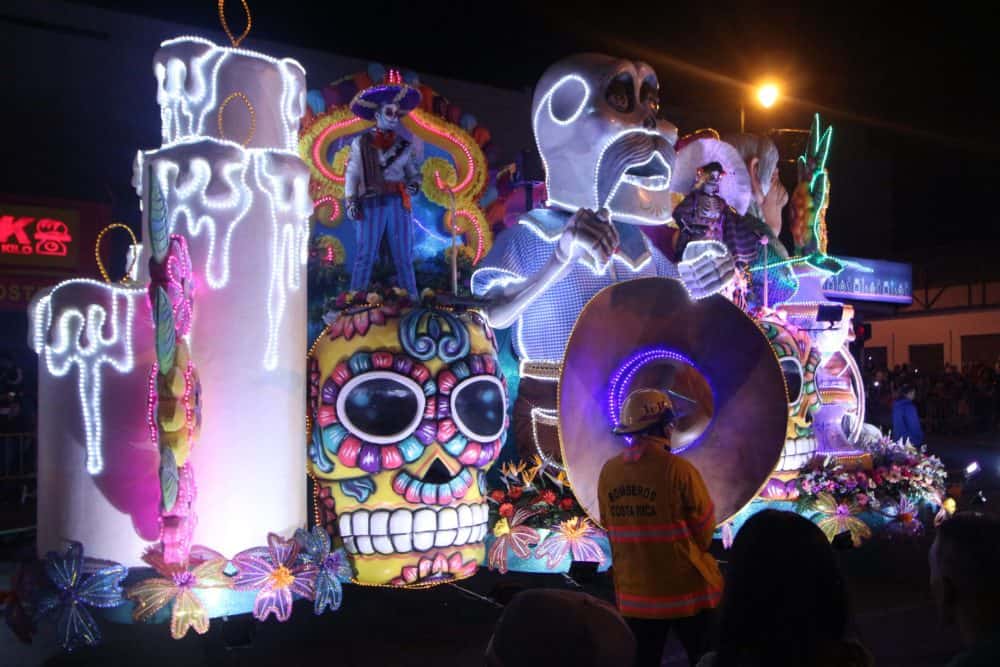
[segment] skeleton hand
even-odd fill
[[[415,196],[419,192],[420,188],[420,183],[417,181],[413,181],[406,184],[406,190],[411,196]]]
[[[348,198],[346,201],[346,211],[349,218],[353,220],[360,220],[362,217],[362,209],[360,201],[355,198]]]
[[[733,259],[725,245],[719,242],[702,240],[689,243],[683,252],[683,260],[678,263],[678,269],[683,282],[693,297],[699,299],[715,294],[729,286],[735,277],[735,267]]]
[[[556,250],[556,257],[565,262],[583,255],[589,256],[598,266],[603,267],[609,262],[619,244],[618,230],[608,221],[606,212],[596,213],[589,209],[580,209],[571,218],[561,235]]]

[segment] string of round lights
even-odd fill
[[[242,100],[248,111],[250,118],[250,125],[247,136],[241,144],[244,148],[248,147],[255,133],[256,127],[256,118],[255,109],[246,94],[240,91],[236,91],[228,95],[218,108],[217,115],[218,134],[220,139],[227,140],[224,129],[224,112],[228,104],[234,99],[238,99]]]
[[[252,17],[246,0],[241,0],[241,4],[246,16],[246,26],[240,37],[235,37],[231,31],[225,16],[225,0],[218,0],[218,10],[220,21],[224,31],[231,42],[233,48],[238,47],[243,40],[247,37],[252,27]]]
[[[131,228],[123,223],[112,223],[103,228],[98,234],[95,243],[95,258],[100,273],[104,281],[109,284],[112,281],[101,257],[100,251],[102,239],[106,234],[114,229],[122,229],[127,232],[131,240],[133,248],[139,245],[138,239]],[[133,254],[124,276],[119,280],[123,284],[127,283],[137,260],[137,254]]]

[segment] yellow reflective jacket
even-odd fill
[[[705,609],[716,607],[721,598],[724,581],[714,558],[708,551],[716,523],[713,504],[701,475],[691,463],[669,452],[666,440],[641,436],[635,445],[607,462],[601,470],[598,489],[601,518],[610,538],[613,556],[613,575],[619,609],[624,616],[638,618],[674,618],[692,616]]]

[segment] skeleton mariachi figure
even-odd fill
[[[682,257],[689,243],[709,241],[722,244],[733,258],[739,273],[731,296],[739,305],[743,305],[743,298],[749,282],[743,274],[759,252],[759,235],[745,216],[751,197],[750,179],[745,165],[735,147],[713,138],[699,138],[679,148],[676,189],[688,192],[674,210],[673,217],[679,228],[676,240],[675,254]]]
[[[413,262],[413,232],[410,197],[418,192],[420,185],[419,158],[418,146],[397,133],[401,118],[420,104],[420,92],[404,83],[398,71],[390,69],[383,82],[359,92],[351,102],[351,111],[360,117],[375,122],[375,127],[352,140],[345,176],[346,212],[356,223],[356,255],[351,277],[350,290],[363,290],[369,287],[383,237],[387,235],[398,285],[415,297],[417,293]]]

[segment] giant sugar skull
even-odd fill
[[[615,220],[640,224],[662,224],[669,220],[672,208],[669,188],[675,157],[668,126],[657,122],[659,87],[657,76],[649,65],[598,54],[582,54],[563,59],[548,69],[537,86],[532,109],[533,129],[540,154],[545,164],[549,205],[573,212],[580,208],[608,208]]]
[[[318,518],[330,533],[340,536],[353,559],[359,583],[419,587],[461,579],[474,573],[483,557],[488,514],[485,496],[485,474],[499,453],[508,424],[506,384],[499,367],[492,331],[478,314],[427,307],[364,305],[337,315],[315,344],[310,359],[312,374],[310,468],[317,485]]]
[[[814,431],[814,416],[819,407],[816,379],[817,368],[821,359],[820,353],[814,344],[809,331],[789,322],[783,313],[770,311],[759,323],[770,342],[785,377],[788,394],[788,420],[785,444],[775,472],[779,478],[795,477],[799,469],[813,458],[817,451],[817,442]]]

